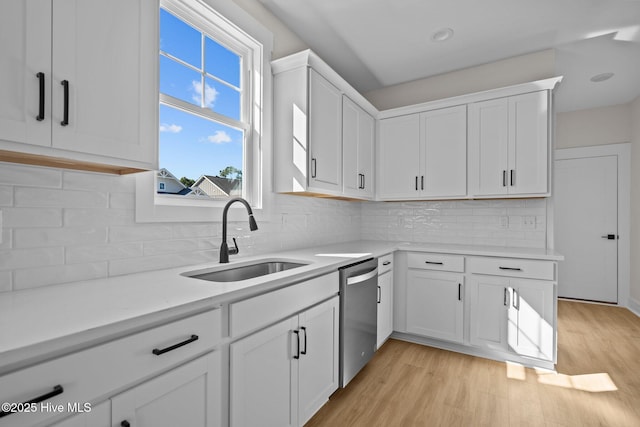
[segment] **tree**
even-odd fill
[[[227,166],[227,167],[220,171],[219,174],[220,177],[231,179],[242,179],[242,171],[232,166]],[[234,175],[236,176],[231,176]]]
[[[186,177],[182,177],[181,179],[180,177],[180,182],[186,187],[191,187],[195,182],[195,180]]]

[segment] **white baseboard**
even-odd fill
[[[628,306],[627,308],[639,317],[640,317],[640,302],[636,301],[633,297],[629,297],[628,302]]]

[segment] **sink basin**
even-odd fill
[[[241,281],[276,273],[308,265],[307,263],[279,260],[276,261],[261,261],[256,263],[223,269],[207,270],[202,270],[184,273],[185,276],[198,279],[215,282],[230,282]]]

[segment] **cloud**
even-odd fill
[[[208,108],[213,108],[214,104],[219,93],[215,88],[205,83],[204,90],[204,106]],[[202,97],[203,89],[202,82],[194,80],[192,83],[192,87],[193,93],[192,97],[193,101],[200,105]]]
[[[174,124],[166,124],[164,123],[160,125],[159,131],[162,132],[174,133],[178,133],[182,130],[182,126]]]
[[[229,134],[224,131],[220,130],[217,130],[214,135],[211,135],[207,137],[207,141],[212,143],[219,144],[227,143],[232,141],[232,140]]]

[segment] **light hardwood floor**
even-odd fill
[[[541,426],[640,426],[640,318],[623,308],[566,301],[558,301],[558,354],[557,373],[541,371],[390,339],[347,388],[338,390],[324,407],[307,423],[307,427],[324,426]]]

